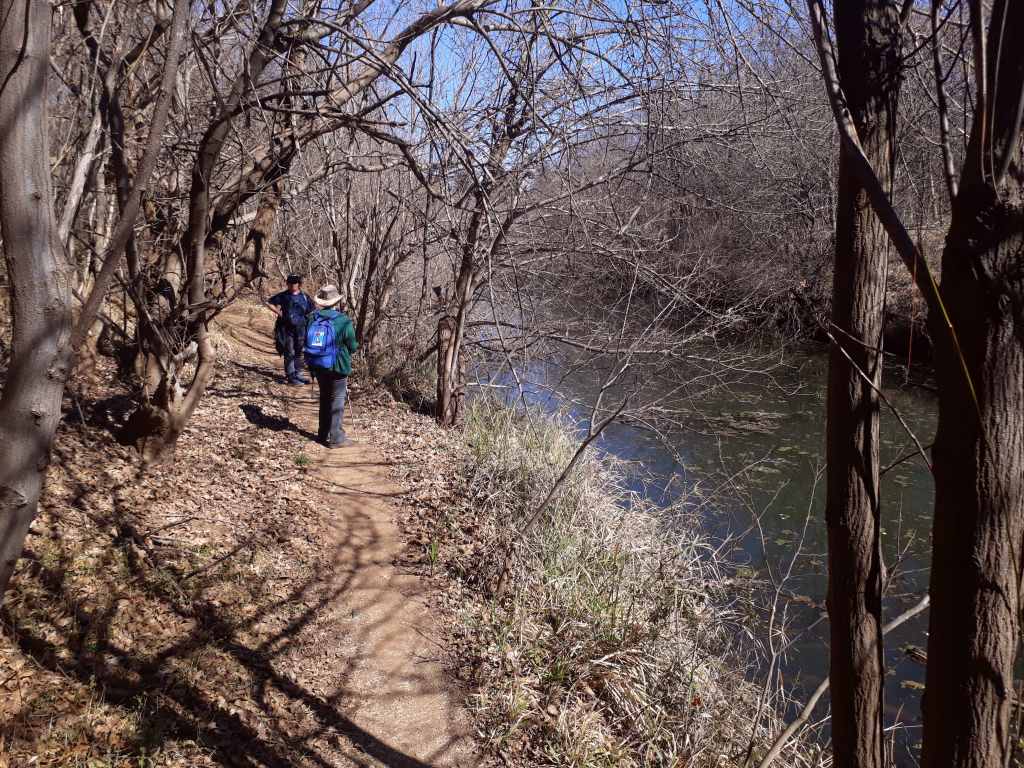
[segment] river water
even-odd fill
[[[828,622],[822,620],[827,582],[823,476],[826,355],[801,352],[775,356],[770,365],[728,366],[712,373],[704,363],[680,374],[686,363],[673,365],[673,376],[647,371],[635,402],[655,403],[657,412],[673,414],[660,436],[641,426],[613,423],[599,440],[599,449],[642,468],[636,487],[657,501],[684,497],[697,506],[708,531],[719,537],[740,534],[735,555],[740,564],[762,575],[783,573],[799,548],[785,600],[790,637],[796,637],[781,665],[786,688],[801,700],[828,674]],[[928,467],[918,455],[886,471],[882,478],[883,546],[887,565],[894,576],[884,607],[886,621],[912,606],[927,589],[933,485]],[[550,358],[534,361],[516,370],[523,394],[506,368],[488,366],[491,376],[477,375],[477,382],[507,387],[506,395],[547,411],[566,414],[584,429],[595,397],[614,360]],[[905,653],[906,645],[925,646],[928,616],[926,612],[886,637],[886,725],[902,724],[897,743],[903,758],[918,740],[924,668]],[[902,368],[884,388],[885,396],[925,447],[931,443],[936,423],[935,396],[920,387],[905,387]],[[882,467],[915,452],[915,445],[893,413],[885,407],[882,425]],[[716,350],[717,358],[742,358]],[[760,517],[760,530],[751,526],[755,514]],[[701,382],[695,386],[680,386],[680,381]],[[621,390],[607,394],[610,403]]]

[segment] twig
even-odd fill
[[[891,402],[880,387],[874,383],[868,375],[864,372],[830,330],[824,326],[820,326],[860,378],[873,390],[886,405],[897,419],[904,430],[914,443],[917,449],[917,455],[921,456],[929,470],[933,474],[933,467],[922,444],[896,407]]]
[[[163,525],[150,531],[140,535],[142,539],[150,538],[154,538],[156,534],[177,526],[186,524],[199,518],[193,515],[179,518]]]
[[[797,717],[775,740],[757,768],[768,768],[771,764],[781,753],[790,739],[808,720],[818,702],[829,687],[829,680],[827,676],[819,685],[812,694]],[[925,595],[918,603],[886,624],[881,631],[883,636],[924,611],[930,603],[930,595]]]

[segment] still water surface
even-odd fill
[[[658,400],[684,416],[660,438],[642,427],[614,423],[600,436],[600,449],[621,459],[637,463],[649,479],[636,486],[659,502],[683,496],[699,506],[706,527],[716,537],[745,530],[736,557],[763,575],[768,567],[783,573],[798,547],[806,519],[808,524],[792,579],[788,583],[787,607],[794,636],[815,623],[824,613],[826,584],[823,465],[826,357],[819,354],[790,354],[767,375],[745,375],[695,396],[682,396],[674,384],[647,377],[641,399]],[[891,468],[882,478],[883,544],[887,564],[895,576],[884,607],[886,621],[912,606],[927,589],[933,488],[930,472],[918,456]],[[525,399],[531,406],[568,415],[585,430],[591,404],[612,361],[547,360],[518,371]],[[905,654],[906,645],[925,646],[928,616],[926,612],[887,636],[886,725],[898,722],[909,727],[897,741],[904,757],[917,741],[924,668]],[[786,686],[802,700],[828,671],[827,621],[820,621],[792,645],[782,666]],[[936,426],[935,396],[920,388],[887,385],[883,392],[924,446],[930,445]],[[915,451],[914,444],[896,418],[886,408],[882,428],[882,467]],[[508,386],[514,382],[507,372],[476,379]],[[761,532],[751,530],[753,513],[760,513]],[[509,397],[520,399],[515,389],[505,389]]]

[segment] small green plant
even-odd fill
[[[430,542],[426,547],[426,554],[432,570],[433,571],[439,561],[439,552],[440,548],[438,540],[436,538],[432,538]]]
[[[305,468],[311,464],[311,459],[307,455],[303,453],[299,453],[294,459],[295,464],[300,468]]]

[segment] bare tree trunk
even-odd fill
[[[97,104],[92,119],[89,130],[83,142],[82,148],[72,174],[69,189],[58,225],[58,236],[64,248],[68,248],[73,225],[86,192],[87,182],[100,156],[99,147],[103,131],[102,108]]]
[[[4,0],[0,5],[0,113],[4,128],[0,133],[0,215],[5,257],[11,288],[13,331],[11,362],[0,400],[0,602],[20,555],[29,526],[34,518],[56,427],[60,419],[62,395],[70,358],[72,272],[59,245],[52,195],[47,124],[47,83],[50,42],[50,4],[25,0]]]
[[[92,173],[93,186],[88,215],[88,228],[93,234],[93,244],[78,260],[72,257],[70,246],[70,220],[66,231],[64,227],[68,213],[67,202],[58,225],[58,237],[66,250],[68,260],[76,268],[76,284],[73,294],[76,306],[80,307],[84,297],[91,292],[98,271],[97,254],[102,252],[113,223],[111,219],[116,203],[112,196],[105,196],[103,188],[103,174]],[[77,383],[95,382],[99,352],[99,339],[105,328],[105,321],[99,315],[84,336],[76,354],[70,379]]]
[[[173,88],[184,38],[189,4],[186,0],[174,0],[173,29],[158,96],[143,157],[137,175],[121,211],[121,216],[113,233],[101,267],[89,296],[83,306],[74,335],[73,346],[78,347],[94,321],[119,263],[121,253],[133,239],[134,228],[139,209],[156,161],[173,95]],[[119,183],[126,182],[127,171],[118,173]]]
[[[829,564],[828,606],[831,632],[832,737],[836,768],[880,768],[883,764],[883,719],[884,666],[881,605],[883,570],[880,548],[879,463],[879,404],[877,392],[882,376],[881,350],[887,273],[887,235],[872,209],[868,195],[852,168],[848,147],[842,145],[839,165],[835,259],[832,299],[832,333],[834,341],[830,351],[827,410],[827,519]],[[899,10],[888,0],[844,0],[835,4],[839,78],[866,154],[880,174],[880,182],[887,191],[891,186],[892,138],[899,84]]]
[[[134,442],[140,449],[147,464],[172,457],[182,430],[201,399],[214,374],[215,352],[209,338],[207,310],[202,307],[206,299],[206,247],[211,228],[211,185],[215,168],[234,120],[239,113],[244,96],[259,79],[270,60],[287,5],[286,0],[273,0],[258,38],[248,54],[246,70],[235,79],[229,94],[203,136],[192,168],[188,226],[181,242],[181,249],[186,255],[186,283],[182,291],[177,290],[173,278],[180,275],[181,258],[170,257],[164,277],[174,293],[174,300],[190,305],[184,314],[187,342],[183,349],[168,350],[158,343],[149,355],[159,364],[159,379],[133,414],[122,435],[122,440]],[[195,356],[195,371],[189,380],[186,365]],[[146,373],[156,374],[151,361]]]
[[[1003,768],[1010,763],[1014,660],[1019,636],[1024,525],[1024,174],[1020,103],[1024,79],[1024,47],[997,44],[1002,30],[1024,29],[1024,3],[996,0],[991,9],[986,93],[977,111],[943,257],[941,296],[959,345],[932,312],[939,389],[939,428],[933,453],[936,491],[931,578],[931,607],[924,717],[923,767]],[[981,33],[981,2],[972,3],[972,22]]]
[[[464,246],[464,252],[455,288],[454,302],[456,311],[454,316],[448,315],[442,318],[438,328],[438,393],[436,418],[441,426],[453,426],[461,421],[465,394],[465,364],[462,349],[466,321],[475,283],[476,272],[473,256],[479,230],[479,222],[470,227],[470,238]]]
[[[455,319],[449,315],[444,315],[439,322],[437,332],[437,394],[436,417],[441,426],[452,426],[458,423],[461,413],[461,405],[458,382],[458,365],[459,357],[455,339],[457,324]]]
[[[367,325],[374,294],[374,283],[381,261],[388,257],[381,251],[388,246],[383,243],[368,243],[367,262],[363,287],[356,315],[356,335],[359,345],[363,348],[367,329]],[[363,349],[363,354],[367,356],[367,350]]]
[[[261,198],[253,223],[247,235],[242,252],[237,261],[235,271],[238,286],[243,287],[249,285],[259,278],[265,276],[264,267],[266,252],[272,240],[275,220],[283,195],[284,180],[276,180]]]

